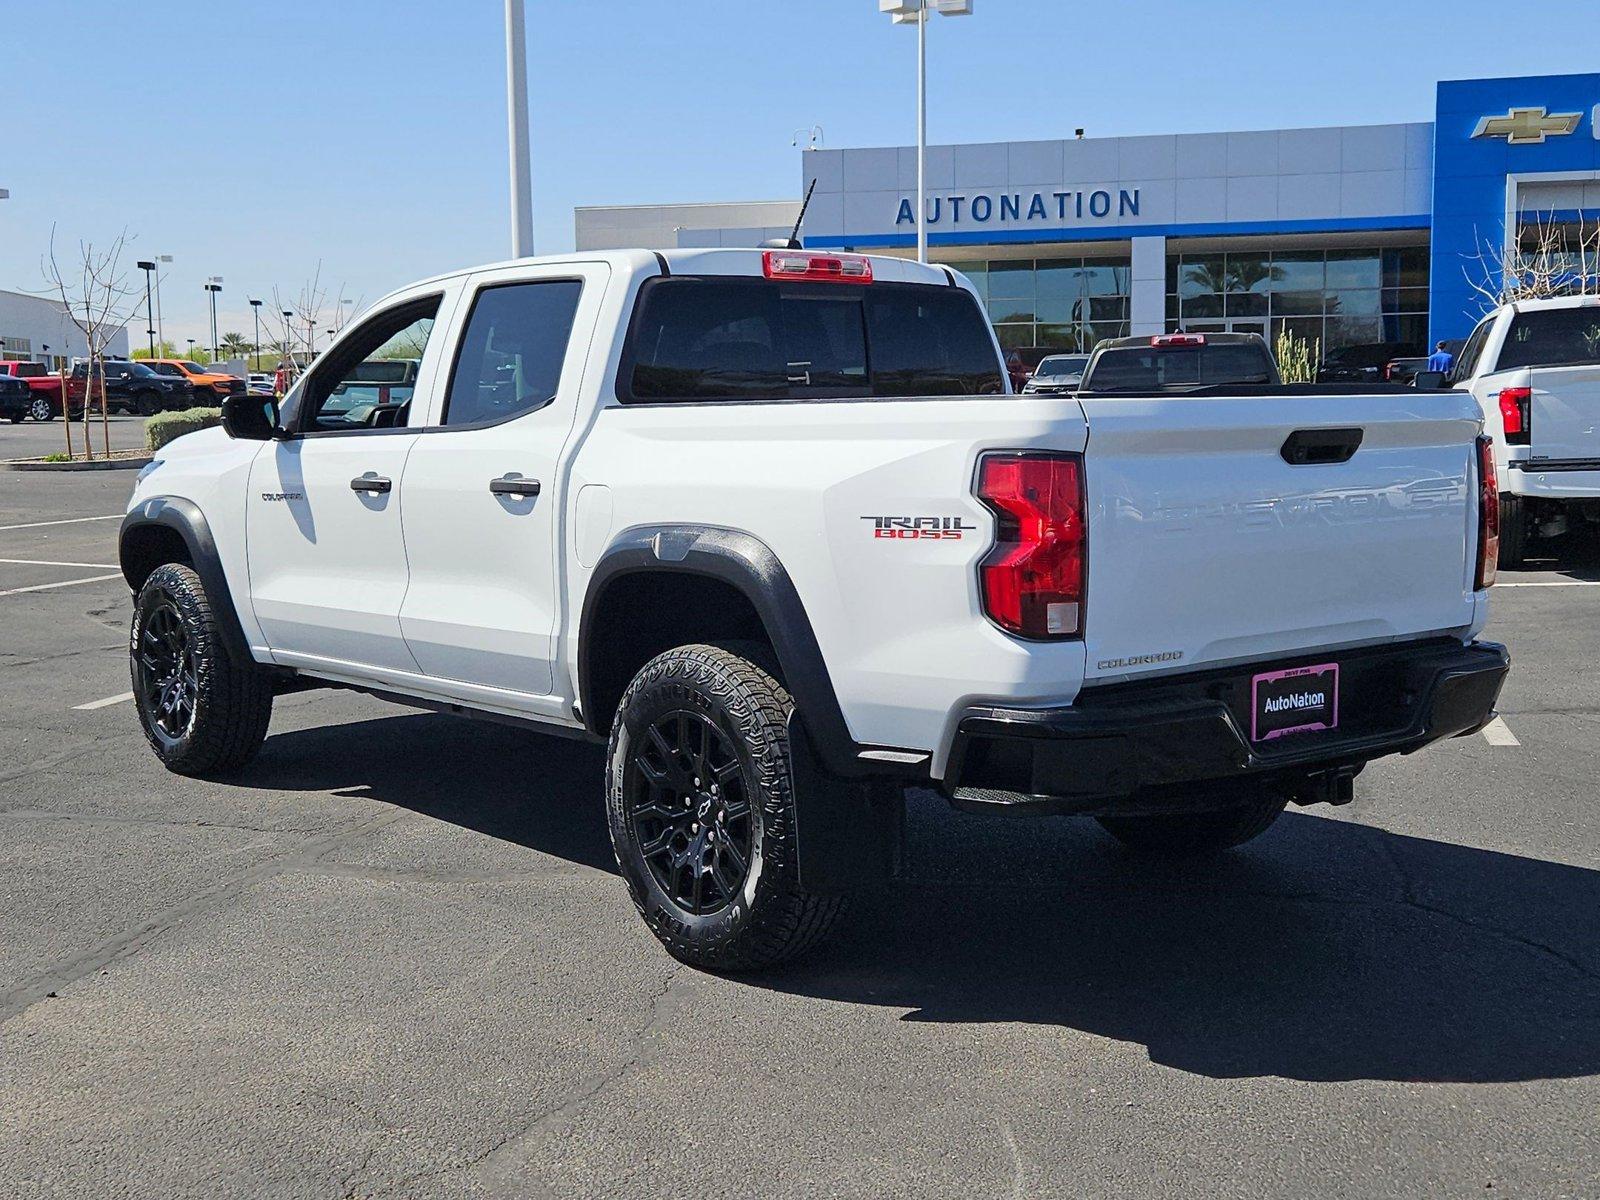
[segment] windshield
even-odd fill
[[[1052,356],[1041,361],[1035,373],[1040,376],[1081,375],[1088,361],[1088,355]]]
[[[1227,384],[1268,384],[1276,382],[1264,346],[1245,344],[1209,344],[1202,346],[1170,347],[1133,346],[1102,351],[1084,384],[1092,391],[1137,391],[1191,388]]]
[[[157,373],[151,367],[143,363],[137,363],[132,364],[131,370],[133,375],[141,378],[153,376]]]

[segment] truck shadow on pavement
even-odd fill
[[[1495,1082],[1600,1074],[1600,871],[1388,832],[1347,820],[1290,812],[1255,843],[1208,861],[1172,864],[1136,859],[1082,819],[988,819],[955,812],[929,792],[913,793],[903,875],[858,897],[832,942],[782,969],[738,981],[775,991],[899,1011],[908,1022],[1051,1024],[1147,1047],[1152,1062],[1217,1078],[1275,1076],[1310,1081]],[[604,753],[596,746],[458,719],[411,715],[275,734],[240,782],[248,786],[362,796],[596,869],[614,871],[599,792]]]

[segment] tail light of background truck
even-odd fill
[[[1527,387],[1515,387],[1501,390],[1498,395],[1498,404],[1502,419],[1506,443],[1513,445],[1529,445],[1531,435],[1531,389]]]
[[[996,543],[977,567],[985,614],[1008,633],[1031,639],[1067,640],[1082,637],[1087,533],[1082,455],[1000,451],[982,456],[975,494],[996,516]]]
[[[1499,520],[1500,514],[1497,478],[1492,439],[1481,435],[1477,439],[1479,528],[1475,580],[1476,589],[1481,590],[1492,585],[1495,581],[1499,548]]]

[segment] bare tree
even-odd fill
[[[1600,224],[1581,218],[1575,223],[1558,221],[1553,213],[1539,215],[1519,229],[1513,244],[1498,246],[1482,242],[1462,270],[1476,297],[1482,316],[1506,303],[1559,296],[1600,294]]]
[[[84,390],[83,431],[86,458],[95,458],[89,432],[95,386],[98,382],[104,454],[110,456],[107,394],[103,364],[110,342],[128,325],[143,303],[143,291],[130,283],[120,258],[129,239],[125,228],[106,249],[97,249],[93,243],[79,240],[77,261],[63,271],[55,247],[55,229],[52,225],[48,256],[40,265],[51,290],[57,294],[70,320],[83,333],[88,352]],[[64,377],[62,399],[68,458],[72,458],[70,404]]]

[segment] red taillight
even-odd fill
[[[873,282],[873,274],[870,260],[860,255],[829,255],[792,251],[770,250],[763,254],[764,273],[767,278],[864,284]]]
[[[1084,485],[1081,454],[1017,453],[986,454],[979,465],[977,495],[997,516],[996,544],[979,564],[979,582],[986,614],[1006,631],[1027,638],[1064,639],[1083,636],[1086,541]]]
[[[1150,345],[1154,347],[1168,347],[1201,346],[1205,344],[1205,336],[1201,334],[1171,334],[1151,336]]]
[[[1481,435],[1477,440],[1479,499],[1479,531],[1475,586],[1479,590],[1492,586],[1496,578],[1499,543],[1500,512],[1497,478],[1492,439]]]
[[[1498,403],[1507,444],[1529,445],[1531,430],[1531,389],[1527,387],[1515,387],[1501,390],[1498,395]]]

